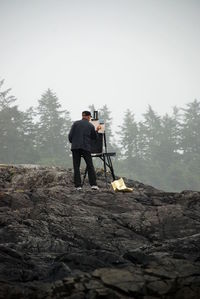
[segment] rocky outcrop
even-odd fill
[[[0,165],[0,298],[14,299],[23,298],[49,298],[78,298],[143,298],[147,299],[160,298],[167,299],[172,298],[181,299],[200,298],[200,192],[186,191],[179,193],[170,193],[164,192],[138,182],[125,179],[126,186],[135,188],[132,193],[116,193],[106,184],[101,169],[97,171],[99,191],[92,191],[86,181],[82,192],[74,190],[72,171],[59,168],[48,168],[33,166],[16,166]]]

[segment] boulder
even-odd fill
[[[100,190],[91,190],[87,178],[81,191],[76,191],[73,185],[73,173],[71,169],[64,169],[56,167],[46,167],[30,165],[0,165],[0,299],[27,298],[45,299],[62,298],[110,298],[140,298],[149,299],[158,298],[169,299],[173,298],[180,299],[200,298],[200,192],[188,190],[179,193],[165,192],[139,182],[123,178],[127,186],[134,189],[132,193],[114,192],[110,184],[106,184],[102,170],[97,170],[97,180]]]

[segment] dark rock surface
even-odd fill
[[[101,170],[97,172],[100,191],[92,191],[86,182],[82,192],[74,191],[72,171],[59,168],[51,168],[24,166],[12,166],[0,165],[0,298],[34,298],[38,299],[69,298],[73,299],[86,298],[142,298],[146,299],[161,298],[172,298],[181,299],[200,298],[200,192],[186,191],[179,193],[167,193],[135,181],[125,180],[126,186],[135,188],[132,193],[114,193],[111,188],[107,188]]]

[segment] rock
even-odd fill
[[[135,188],[132,193],[115,193],[105,181],[102,171],[98,170],[97,180],[100,187],[100,191],[91,191],[87,178],[82,191],[77,193],[73,185],[73,171],[55,167],[45,167],[29,165],[0,165],[0,298],[37,298],[90,298],[139,298],[150,299],[161,298],[165,299],[176,298],[200,298],[200,191],[185,190],[181,193],[165,192],[132,180],[124,179],[126,186]]]

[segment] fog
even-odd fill
[[[17,103],[22,110],[32,106],[36,106],[38,100],[49,87],[56,93],[62,106],[70,112],[73,120],[80,118],[80,112],[93,103],[96,109],[106,104],[112,113],[113,123],[116,125],[120,123],[127,108],[131,109],[138,119],[143,114],[149,105],[160,114],[170,113],[173,106],[183,107],[187,103],[199,98],[200,90],[200,62],[199,58],[200,48],[199,30],[200,26],[200,2],[196,0],[122,0],[84,0],[39,0],[0,0],[0,33],[1,37],[0,78],[5,80],[4,87],[11,87],[13,95],[17,96]]]

